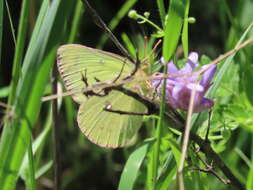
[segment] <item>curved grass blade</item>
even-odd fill
[[[113,31],[118,25],[121,20],[134,5],[137,1],[138,0],[127,0],[120,9],[115,16],[110,22],[108,26],[109,29]],[[106,42],[108,38],[104,33],[100,39],[98,43],[97,48],[100,49],[103,47]]]
[[[2,40],[3,34],[3,19],[4,9],[4,5],[3,1],[5,0],[0,0],[0,60],[3,60],[1,59],[2,51],[2,44],[3,38]],[[0,63],[1,65],[1,61]]]
[[[188,45],[188,26],[189,22],[188,21],[188,17],[190,5],[190,0],[186,0],[186,4],[184,17],[184,21],[182,33],[182,44],[184,52],[184,57],[187,58],[188,56],[188,48],[189,50]]]
[[[140,168],[141,165],[149,149],[149,148],[153,142],[153,141],[149,142],[148,142],[136,149],[129,157],[122,173],[120,179],[118,190],[132,190],[134,186],[134,184],[138,176],[138,175]]]
[[[184,0],[171,0],[169,6],[168,18],[166,23],[165,24],[165,33],[163,45],[163,50],[162,54],[166,61],[169,61],[174,53],[177,47],[178,41],[181,33],[182,25],[184,17],[185,8],[185,4]]]

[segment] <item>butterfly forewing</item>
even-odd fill
[[[57,62],[59,71],[64,82],[65,86],[68,91],[79,92],[86,87],[84,80],[86,77],[89,86],[96,82],[95,78],[101,81],[107,81],[115,79],[120,73],[124,64],[124,70],[122,71],[121,78],[125,77],[133,68],[134,64],[133,64],[125,58],[118,55],[103,51],[76,44],[71,44],[67,45],[64,45],[59,48],[57,52]],[[81,93],[75,93],[72,97],[76,102],[80,103],[80,104],[86,100],[85,94]]]
[[[98,97],[94,96],[90,98],[81,105],[78,112],[78,123],[81,130],[92,142],[100,146],[105,147],[109,147],[114,148],[128,146],[133,142],[136,137],[137,132],[140,127],[142,123],[142,116],[132,115],[131,114],[121,115],[117,113],[113,113],[104,111],[104,107],[109,103],[114,110],[120,110],[132,112],[138,112],[142,113],[146,111],[146,107],[141,103],[135,100],[135,99],[117,91],[112,91],[108,96],[102,97]]]

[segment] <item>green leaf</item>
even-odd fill
[[[143,161],[147,153],[152,142],[148,142],[146,143],[135,150],[129,157],[122,173],[120,179],[118,190],[132,190],[134,186],[135,180],[137,179],[140,168]]]
[[[169,61],[174,53],[177,47],[178,41],[180,36],[183,23],[185,8],[185,0],[171,0],[170,3],[169,7],[168,18],[165,27],[165,33],[163,45],[163,50],[162,54],[166,61]]]
[[[10,88],[11,87],[8,86],[0,88],[0,98],[4,98],[8,96],[10,89]]]
[[[171,147],[173,154],[174,157],[176,161],[178,167],[179,165],[181,154],[181,149],[177,142],[171,138],[169,140],[169,146]]]
[[[190,0],[186,0],[185,12],[184,17],[184,21],[182,33],[182,44],[184,52],[184,57],[187,58],[188,56],[188,50],[189,52],[188,48],[189,50],[188,45],[188,26],[189,22],[188,21],[188,17],[190,5]]]
[[[53,161],[51,160],[49,161],[41,167],[36,171],[35,178],[37,179],[47,172],[52,166],[53,165]]]

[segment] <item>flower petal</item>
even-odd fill
[[[194,89],[199,92],[203,92],[204,90],[203,86],[202,86],[199,84],[193,83],[189,83],[188,85],[187,83],[187,88],[188,88],[192,90]]]
[[[198,53],[194,52],[191,52],[188,57],[188,58],[192,63],[197,64],[198,60]]]
[[[174,61],[170,61],[168,64],[168,74],[174,74],[178,73],[178,69],[177,68],[173,62]]]
[[[210,86],[210,83],[216,71],[216,65],[211,65],[210,67],[210,63],[209,65],[206,65],[201,68],[202,69],[207,68],[205,67],[209,67],[204,73],[202,78],[200,84],[206,88],[206,87]]]
[[[201,103],[195,106],[194,109],[194,113],[200,112],[204,110],[205,109],[211,109],[209,108],[213,107],[214,103],[213,100],[205,98],[202,98],[202,99]]]

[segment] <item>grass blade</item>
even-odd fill
[[[118,188],[118,190],[129,190],[133,189],[135,181],[137,178],[140,167],[146,155],[151,144],[151,142],[147,143],[146,143],[140,147],[135,150],[129,157],[122,173],[121,176]]]
[[[189,25],[188,21],[188,17],[190,5],[190,0],[186,0],[186,4],[184,17],[184,21],[182,33],[182,44],[184,52],[184,57],[187,58],[188,56],[188,50],[189,52],[188,48],[189,50],[188,45],[188,23]]]
[[[2,51],[2,44],[3,30],[3,23],[4,9],[4,5],[3,0],[0,0],[0,60],[3,60],[1,59]],[[0,63],[1,65],[1,61]]]
[[[21,13],[19,23],[18,34],[17,39],[17,43],[15,48],[15,52],[13,65],[12,72],[12,78],[9,98],[8,99],[8,104],[11,105],[13,104],[16,92],[16,90],[19,78],[20,78],[21,70],[21,64],[23,57],[24,48],[24,44],[26,37],[27,26],[28,22],[29,2],[28,0],[23,0],[22,3]]]
[[[10,24],[12,35],[15,46],[16,46],[16,43],[15,30],[14,28],[12,19],[9,7],[7,0],[5,0],[6,9],[7,11],[8,17]]]
[[[163,26],[164,26],[166,14],[165,10],[164,1],[165,0],[157,0],[156,3],[157,1],[157,6],[159,10],[160,17],[162,25]]]
[[[42,60],[45,53],[46,47],[53,24],[60,4],[60,0],[56,0],[51,3],[50,7],[46,6],[49,2],[44,0],[42,6],[45,17],[42,21],[41,27],[40,25],[37,33],[33,33],[32,39],[34,43],[30,44],[29,51],[27,51],[22,70],[22,76],[19,81],[15,101],[15,119],[12,121],[7,123],[4,128],[0,144],[0,151],[1,155],[0,162],[0,189],[8,190],[14,188],[18,176],[18,172],[29,142],[32,127],[36,121],[39,111],[41,101],[41,97],[46,83],[51,65],[44,65],[48,69],[43,73],[44,80],[41,82],[35,81],[38,76],[38,71],[42,68]],[[35,87],[40,87],[40,90],[34,91]],[[32,45],[34,48],[30,49]],[[37,86],[38,82],[41,84]]]
[[[119,10],[115,16],[108,25],[109,29],[111,29],[113,31],[117,26],[121,20],[133,6],[137,1],[138,0],[127,0],[123,5],[120,10]],[[105,34],[103,34],[98,43],[97,48],[100,49],[103,47],[106,42],[108,38],[109,37]]]
[[[182,27],[182,22],[183,24],[185,5],[184,0],[171,0],[170,2],[168,15],[168,19],[165,26],[165,33],[163,46],[163,50],[162,54],[166,61],[169,61],[174,53],[177,47],[178,42],[180,35]]]

